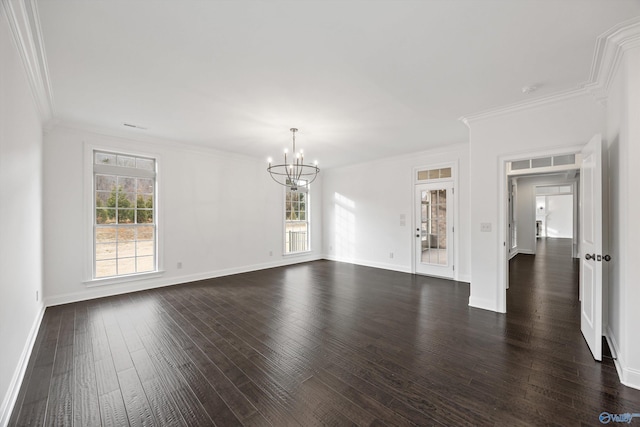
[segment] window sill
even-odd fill
[[[147,273],[141,273],[111,277],[87,280],[83,282],[87,287],[95,287],[136,281],[149,279],[159,277],[163,275],[166,271],[160,270],[156,271]]]
[[[308,255],[309,254],[313,252],[310,250],[306,250],[308,251],[301,251],[297,252],[285,253],[282,255],[285,257],[291,257]]]

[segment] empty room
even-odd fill
[[[590,425],[640,423],[640,263],[637,185],[640,175],[640,77],[640,0],[210,1],[156,1],[0,0],[0,426],[233,426]]]

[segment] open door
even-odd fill
[[[581,331],[595,359],[601,362],[602,356],[602,322],[603,306],[602,229],[602,144],[600,135],[595,135],[582,151],[582,160],[580,180],[580,252],[581,256],[580,267],[581,320]]]

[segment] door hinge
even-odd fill
[[[455,265],[452,265],[452,268],[454,272],[455,270]]]
[[[456,227],[452,226],[452,233],[455,232],[455,228]]]
[[[455,188],[452,187],[452,195],[455,194]]]

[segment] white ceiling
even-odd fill
[[[124,122],[148,128],[132,131],[179,141],[200,144],[259,157],[276,156],[290,143],[289,127],[300,127],[297,143],[324,168],[468,141],[468,130],[457,118],[464,115],[574,88],[588,80],[596,38],[614,25],[640,15],[640,0],[456,0],[400,1],[86,1],[39,0],[38,5],[56,119],[122,131]],[[527,96],[520,90],[525,85],[538,85],[539,90]]]

